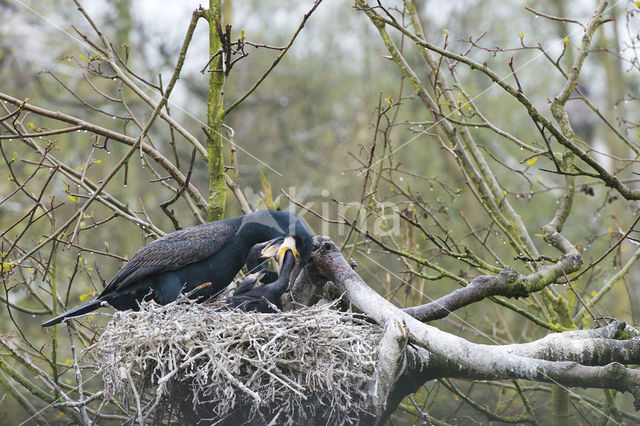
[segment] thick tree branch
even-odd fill
[[[516,297],[525,297],[532,293],[540,291],[550,284],[555,282],[566,274],[577,271],[582,263],[581,255],[575,254],[562,257],[557,263],[543,267],[537,272],[527,275],[521,275],[512,269],[507,267],[496,276],[479,276],[473,279],[466,287],[459,289],[439,299],[423,305],[407,308],[403,311],[421,321],[429,321],[446,317],[450,313],[458,309],[488,297],[497,296]]]
[[[640,337],[635,336],[625,340],[615,339],[623,325],[619,324],[597,331],[573,332],[564,335],[548,337],[537,342],[521,345],[485,345],[475,344],[421,322],[394,306],[370,288],[347,263],[334,243],[327,237],[315,237],[311,266],[312,275],[331,281],[344,292],[346,297],[353,305],[379,324],[405,324],[409,343],[424,348],[429,354],[429,368],[411,372],[414,380],[423,381],[443,377],[456,377],[468,379],[523,379],[572,386],[615,389],[634,393],[636,403],[640,402],[640,371],[626,368],[622,363],[628,364],[637,363],[640,356]],[[572,341],[571,346],[562,348],[567,341]],[[314,285],[324,286],[323,282]]]

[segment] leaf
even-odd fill
[[[102,162],[102,160],[96,160],[95,159],[94,164],[101,164]]]
[[[259,177],[262,185],[264,196],[265,207],[268,209],[272,209],[273,207],[273,202],[272,191],[271,186],[265,175],[264,175],[261,170],[259,173]]]
[[[79,298],[81,302],[89,295],[86,293],[81,295],[80,294]]]
[[[67,195],[67,198],[71,200],[72,202],[77,203],[77,202],[76,198],[71,195]]]
[[[535,157],[531,158],[528,162],[527,160],[527,166],[532,166],[537,161],[537,157]]]
[[[78,55],[80,58],[86,62],[88,62],[88,60],[82,55]]]
[[[522,39],[524,38],[525,34],[526,33],[522,32],[519,34],[519,38]]]
[[[36,127],[32,124],[34,123],[28,122],[27,125],[30,129],[34,130],[35,128]]]
[[[1,268],[1,270],[3,273],[7,273],[12,270],[14,266],[14,262],[3,262]]]

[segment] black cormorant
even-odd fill
[[[135,253],[109,283],[96,299],[64,313],[42,324],[45,327],[59,323],[66,318],[81,315],[98,309],[104,301],[118,310],[137,309],[141,300],[153,300],[163,305],[175,300],[181,292],[187,293],[204,283],[212,283],[193,293],[191,297],[206,300],[219,293],[229,284],[245,263],[250,249],[258,243],[268,242],[262,250],[279,255],[280,247],[288,235],[295,241],[294,251],[286,248],[285,252],[299,258],[299,267],[303,266],[310,258],[312,247],[312,236],[308,228],[296,214],[270,210],[262,210],[239,217],[208,223],[174,232],[148,244]]]
[[[279,247],[269,246],[270,242],[257,244],[251,248],[247,256],[246,263],[248,273],[238,285],[232,294],[236,296],[240,295],[254,288],[258,283],[263,284],[272,283],[278,279],[278,271],[270,269],[269,260],[274,257],[279,263],[279,269],[281,269],[284,262],[284,255],[288,249],[295,250],[295,242],[291,237],[287,237]]]
[[[254,287],[259,280],[262,273],[252,274],[245,278],[234,294],[227,299],[227,301],[230,307],[239,308],[245,311],[254,311],[266,313],[275,312],[272,305],[276,306],[280,310],[282,310],[282,305],[281,296],[289,289],[290,277],[296,263],[295,256],[293,250],[286,250],[283,255],[282,264],[278,278],[273,282],[256,287]]]
[[[246,265],[249,275],[256,273],[261,273],[262,275],[259,279],[255,280],[264,283],[269,283],[275,281],[278,277],[278,272],[269,267],[270,259],[276,257],[277,254],[274,249],[279,249],[279,247],[272,246],[268,248],[269,242],[266,242],[257,244],[251,248],[247,256]]]
[[[262,280],[265,275],[263,271],[247,274],[243,279],[238,285],[232,295],[240,295],[254,288],[257,283],[262,281]]]

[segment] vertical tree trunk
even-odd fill
[[[120,51],[124,51],[123,45],[131,46],[130,37],[131,30],[133,26],[132,22],[131,7],[132,7],[131,0],[109,0],[109,6],[115,9],[116,13],[112,15],[108,14],[106,16],[106,23],[114,28],[115,32],[113,35],[115,38],[116,49],[123,49]]]
[[[569,417],[569,397],[567,389],[559,385],[555,384],[552,387],[552,426],[563,426],[568,425]]]
[[[567,387],[556,383],[552,385],[552,426],[565,426],[569,424],[569,420],[571,416],[569,411],[570,403],[570,396]],[[568,329],[575,329],[576,327],[570,317],[558,314],[558,322],[564,327]]]
[[[224,168],[222,138],[222,124],[224,116],[223,104],[224,86],[223,56],[220,52],[210,64],[210,71],[207,119],[207,147],[209,162],[209,186],[207,216],[209,221],[219,220],[224,217],[226,198],[226,185],[224,175]],[[217,28],[221,25],[221,0],[210,0],[208,17],[209,27],[210,56],[215,55],[221,47],[221,43]]]

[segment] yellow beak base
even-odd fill
[[[294,237],[286,237],[284,241],[280,246],[278,250],[276,260],[281,267],[284,260],[284,256],[287,250],[290,250],[293,254],[298,263],[300,259],[300,256],[296,249],[296,245]]]

